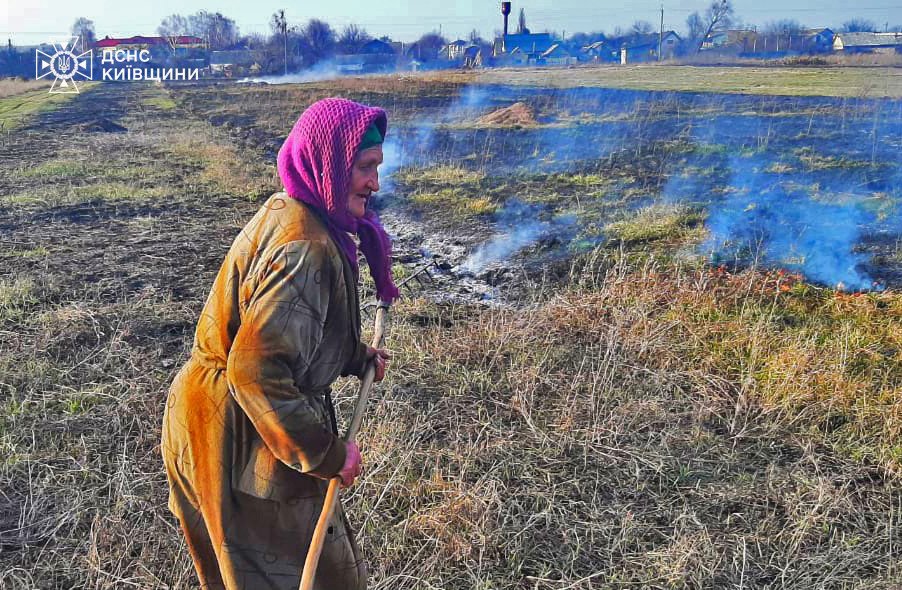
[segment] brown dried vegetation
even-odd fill
[[[370,587],[378,589],[461,588],[896,588],[902,581],[898,553],[902,508],[898,491],[902,418],[899,325],[902,301],[896,292],[855,296],[811,287],[789,273],[701,268],[600,248],[576,261],[568,278],[511,306],[448,305],[414,297],[397,304],[388,341],[396,356],[364,423],[361,444],[367,470],[345,499],[372,571]],[[273,174],[261,154],[235,149],[234,138],[179,109],[151,108],[161,89],[108,84],[3,145],[14,157],[0,161],[0,233],[0,588],[193,588],[195,584],[188,555],[166,506],[166,486],[157,447],[165,390],[186,354],[199,308],[230,239],[256,208],[246,190],[266,191]],[[123,101],[143,110],[118,118],[128,132],[79,137],[93,158],[72,164],[60,132],[75,118]],[[10,196],[54,191],[54,174],[93,197],[11,201]],[[110,181],[157,190],[109,199],[90,187]],[[349,415],[357,383],[348,380],[336,392],[340,415]],[[131,167],[137,182],[92,166],[98,159]],[[390,93],[391,87],[373,81],[372,91]]]

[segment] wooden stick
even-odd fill
[[[338,475],[330,480],[322,511],[318,520],[304,564],[299,590],[313,590],[313,586],[316,572],[331,518],[335,510],[338,501],[341,479]],[[369,362],[365,371],[352,420],[344,440],[350,442],[354,441],[359,430],[372,388],[375,377],[375,362]],[[380,301],[375,320],[375,328],[372,346],[377,349],[381,346],[386,326],[386,316],[389,305]]]

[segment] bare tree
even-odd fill
[[[631,28],[631,32],[638,35],[653,33],[655,29],[653,25],[647,21],[638,20],[633,23]]]
[[[483,45],[485,42],[481,37],[478,31],[474,28],[468,35],[468,41],[473,45]]]
[[[184,16],[177,14],[173,14],[163,19],[157,30],[158,34],[166,40],[172,50],[174,50],[178,42],[178,37],[189,34],[189,28],[188,21]]]
[[[842,28],[842,32],[872,32],[877,30],[876,24],[871,21],[859,18],[855,18],[843,23]]]
[[[715,30],[728,28],[733,18],[733,7],[729,0],[714,0],[705,13],[702,23],[704,27],[703,33],[697,43],[696,53],[700,52],[702,46],[705,41]]]
[[[694,12],[686,19],[687,35],[687,39],[698,40],[703,34],[705,29],[705,25],[701,17],[698,12]]]
[[[806,27],[796,20],[788,19],[769,22],[763,27],[762,31],[766,38],[770,38],[770,44],[775,46],[776,50],[792,50],[794,45],[798,48],[803,38]]]
[[[179,37],[189,35],[203,39],[211,50],[226,49],[235,45],[239,37],[239,32],[234,20],[219,13],[211,13],[202,10],[187,17],[178,14],[173,14],[163,19],[156,32],[166,39],[171,49],[175,49]]]
[[[305,42],[308,56],[313,63],[330,56],[334,52],[336,41],[336,36],[334,30],[327,22],[314,18],[309,21],[303,30],[303,38]]]
[[[526,25],[525,9],[521,7],[519,12],[518,19],[518,27],[517,34],[529,34],[529,30]]]
[[[422,60],[435,59],[443,47],[447,45],[449,41],[437,32],[431,32],[423,35],[415,43],[417,47],[417,58]]]
[[[347,54],[353,54],[358,52],[362,46],[371,40],[372,38],[364,29],[355,24],[348,24],[342,31],[338,38],[337,43],[340,52]]]
[[[703,36],[706,28],[704,21],[698,12],[693,12],[687,17],[686,24],[686,34],[680,46],[682,54],[695,53],[697,48],[703,40]]]
[[[789,19],[783,19],[783,20],[768,22],[763,28],[763,33],[770,35],[780,35],[784,36],[793,35],[801,35],[806,29],[806,27],[797,21]]]
[[[237,40],[237,44],[252,50],[256,50],[265,49],[268,41],[266,35],[259,33],[253,33],[241,37]]]
[[[81,16],[74,23],[71,28],[71,35],[79,37],[80,52],[84,52],[88,49],[91,48],[96,40],[93,21]]]
[[[211,13],[202,10],[188,17],[187,21],[190,34],[203,38],[211,50],[221,50],[234,46],[238,38],[238,31],[235,21],[219,13]]]

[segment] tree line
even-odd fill
[[[221,13],[202,10],[189,15],[173,14],[163,18],[156,31],[174,50],[181,36],[191,36],[203,39],[207,48],[212,51],[242,49],[255,51],[262,59],[261,67],[264,73],[284,73],[306,69],[337,55],[358,53],[364,45],[376,38],[360,25],[350,24],[337,30],[324,20],[313,18],[300,25],[291,23],[285,9],[272,13],[269,22],[270,33],[241,34],[235,21]],[[780,38],[800,37],[808,28],[797,20],[787,19],[770,22],[760,29],[743,24],[736,16],[731,0],[713,0],[705,11],[690,14],[681,33],[683,56],[698,52],[713,33],[729,29],[756,29],[759,34]],[[584,46],[599,40],[657,33],[659,29],[647,21],[639,20],[626,30],[616,26],[608,35],[604,31],[578,32],[570,35],[563,41],[572,47]],[[436,58],[450,40],[436,31],[425,32],[414,44],[415,57],[424,60]],[[6,52],[0,50],[0,75],[24,75],[33,61],[16,52],[10,40]],[[90,48],[97,39],[93,21],[81,16],[72,25],[71,34],[79,37],[81,51]],[[836,28],[838,32],[876,31],[880,28],[873,22],[854,17]],[[491,54],[491,44],[474,28],[467,37],[467,41],[483,48],[484,55]],[[525,10],[520,8],[515,33],[529,33]],[[889,26],[887,22],[882,30],[902,32],[902,25]],[[560,38],[555,32],[545,29],[555,38]],[[390,42],[390,37],[382,36],[379,40]]]
[[[270,18],[270,34],[240,35],[235,21],[217,12],[211,13],[203,10],[191,15],[172,14],[163,19],[157,30],[160,36],[173,40],[180,36],[194,36],[204,39],[211,50],[244,49],[270,50],[274,53],[281,51],[284,61],[301,66],[308,66],[336,54],[353,54],[374,37],[357,24],[350,24],[337,31],[325,20],[312,18],[303,25],[290,25],[284,8],[274,13]],[[713,0],[705,11],[689,14],[681,35],[688,46],[696,52],[714,32],[731,28],[740,29],[753,29],[764,35],[784,36],[801,35],[809,28],[795,19],[772,20],[760,28],[743,24],[736,16],[731,0]],[[573,45],[586,44],[606,38],[656,33],[659,29],[647,21],[637,20],[628,30],[617,27],[608,35],[602,31],[573,33],[564,41]],[[423,34],[415,43],[425,53],[437,53],[450,40],[437,32],[433,31]],[[836,28],[837,32],[877,31],[881,29],[873,21],[854,17]],[[73,26],[72,33],[91,43],[95,38],[92,21],[80,17]],[[516,34],[530,33],[527,23],[525,9],[521,8],[518,16]],[[486,46],[490,45],[475,28],[467,37],[467,41],[476,45]],[[882,30],[902,32],[902,25],[890,26],[886,23]],[[386,35],[379,40],[391,41]]]

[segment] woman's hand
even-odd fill
[[[350,487],[362,471],[362,461],[359,449],[355,442],[346,442],[346,457],[344,465],[337,475],[341,478],[342,486],[344,488]]]
[[[391,353],[386,349],[377,349],[367,345],[367,350],[366,357],[367,361],[373,360],[375,365],[375,382],[383,381],[388,362],[391,357]]]

